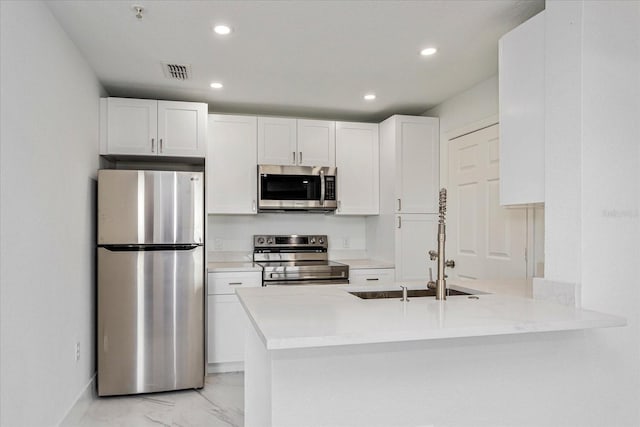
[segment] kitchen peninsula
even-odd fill
[[[361,299],[349,293],[359,289],[322,286],[272,287],[239,289],[237,293],[251,324],[248,328],[245,361],[245,426],[296,426],[347,425],[351,426],[490,425],[495,422],[495,410],[501,411],[505,425],[527,425],[527,412],[553,404],[560,383],[580,381],[579,371],[571,369],[572,352],[576,352],[576,341],[586,341],[590,329],[626,325],[624,318],[532,299],[493,294],[449,296],[446,302],[420,296],[404,303],[397,299]],[[543,396],[531,394],[526,384],[531,381],[549,383],[550,392]],[[565,370],[549,369],[557,364],[568,364]]]

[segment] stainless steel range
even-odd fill
[[[348,284],[349,269],[348,265],[328,260],[328,244],[326,235],[254,235],[254,244],[253,261],[263,266],[263,286],[280,285]]]

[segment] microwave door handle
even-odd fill
[[[320,193],[320,206],[324,206],[325,196],[325,190],[326,192],[325,185],[325,180],[324,171],[320,169],[320,186],[321,184]]]

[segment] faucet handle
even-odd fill
[[[408,295],[408,291],[407,286],[401,286],[403,285],[399,286],[402,288],[402,295],[403,295],[400,301],[403,302],[409,302]]]
[[[432,250],[431,249],[428,253],[430,258],[432,261],[437,259],[439,254],[438,255],[438,251]]]

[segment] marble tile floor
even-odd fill
[[[148,426],[185,427],[241,427],[244,423],[244,374],[240,372],[219,374],[211,374],[207,376],[203,390],[189,390],[132,396],[98,398],[91,405],[79,422],[77,427],[144,427]]]

